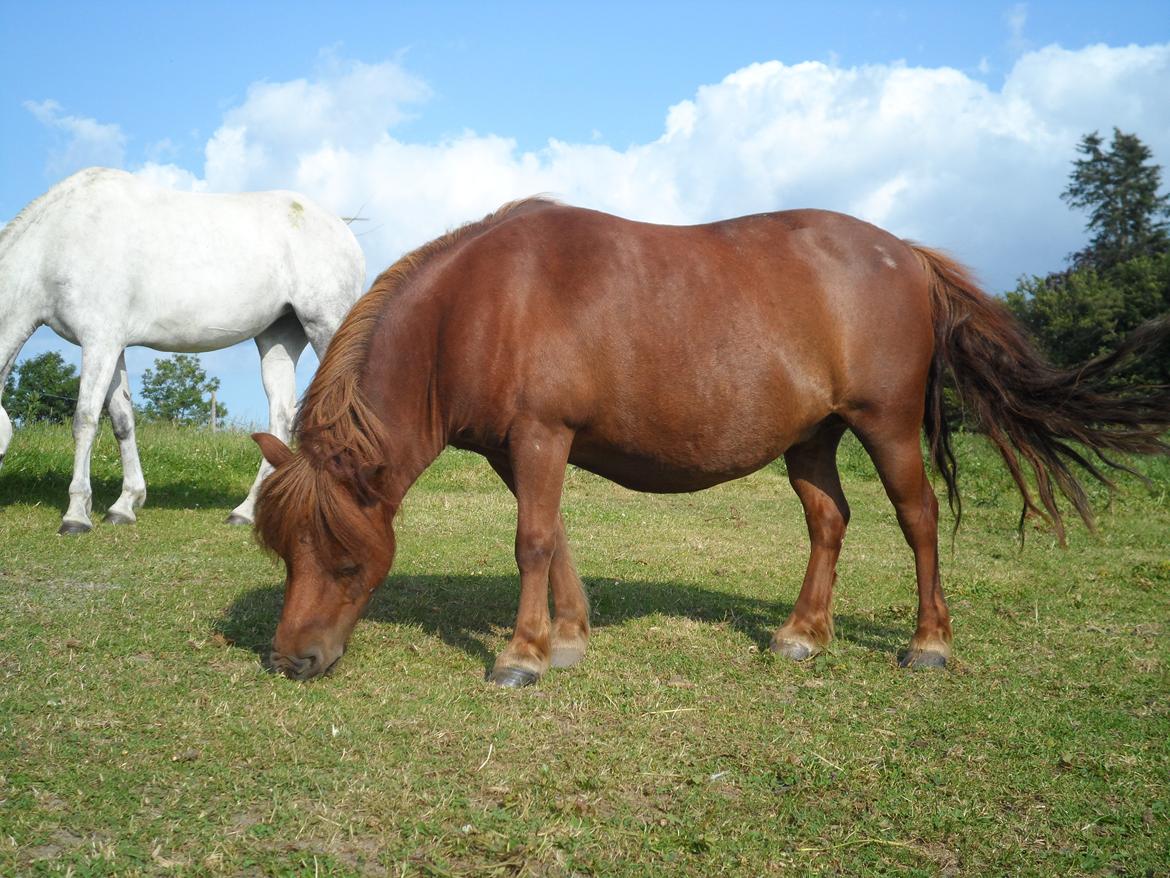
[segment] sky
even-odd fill
[[[355,226],[371,278],[404,252],[511,199],[540,193],[640,220],[683,224],[799,206],[841,210],[958,256],[996,294],[1012,288],[1020,276],[1054,271],[1085,241],[1084,218],[1059,200],[1079,141],[1090,130],[1136,132],[1163,166],[1170,165],[1170,2],[894,3],[685,2],[495,3],[25,3],[0,1],[0,222],[73,171],[92,165],[122,167],[169,187],[206,191],[299,190],[340,215],[363,217]],[[204,367],[223,382],[219,396],[241,425],[267,423],[255,346],[250,343],[201,356]],[[53,349],[79,364],[79,350],[42,327],[25,346],[22,358]],[[127,354],[133,390],[158,353],[134,348]],[[297,373],[302,392],[317,362],[308,350]]]

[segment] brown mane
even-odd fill
[[[297,538],[307,535],[328,560],[337,563],[343,555],[360,556],[377,539],[362,509],[382,500],[376,475],[385,460],[385,428],[359,385],[372,341],[388,302],[426,262],[519,213],[556,204],[549,199],[538,197],[510,202],[478,221],[464,224],[404,255],[379,275],[367,293],[356,302],[332,339],[321,364],[302,401],[294,424],[297,452],[264,481],[258,501],[255,522],[257,538],[268,549],[286,557]],[[303,531],[305,514],[308,518],[308,534]]]

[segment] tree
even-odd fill
[[[1170,234],[1160,217],[1170,215],[1170,195],[1158,195],[1161,167],[1150,162],[1151,152],[1136,136],[1115,130],[1110,150],[1104,152],[1099,134],[1086,134],[1077,149],[1084,157],[1074,161],[1068,186],[1061,196],[1068,204],[1091,211],[1087,229],[1094,235],[1086,247],[1071,256],[1072,267],[1046,275],[1024,278],[1005,296],[1008,307],[1029,330],[1052,363],[1068,368],[1115,348],[1124,337],[1146,321],[1170,310]],[[1121,383],[1165,383],[1170,381],[1170,355],[1157,351],[1143,361],[1134,363],[1118,377]]]
[[[75,367],[65,362],[59,353],[51,351],[27,359],[15,367],[4,384],[4,404],[11,417],[23,424],[39,421],[61,422],[70,418],[76,406],[80,380]]]
[[[216,377],[209,378],[201,367],[198,356],[186,354],[177,354],[167,358],[155,359],[154,369],[148,368],[143,373],[141,395],[146,402],[143,408],[143,414],[150,418],[192,425],[202,425],[210,422],[211,412],[210,395],[220,387],[220,381]],[[217,403],[217,416],[221,418],[227,415],[225,406]]]
[[[1137,137],[1114,128],[1112,142],[1108,151],[1102,149],[1103,140],[1096,131],[1085,135],[1077,149],[1084,157],[1075,160],[1069,183],[1060,197],[1073,207],[1089,210],[1089,218],[1086,228],[1093,236],[1086,248],[1073,255],[1073,265],[1078,268],[1091,267],[1102,271],[1138,256],[1160,253],[1170,249],[1170,235],[1165,221],[1158,218],[1170,216],[1170,195],[1159,195],[1161,168],[1151,163],[1152,153]]]

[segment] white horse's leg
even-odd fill
[[[92,492],[90,480],[90,457],[99,422],[100,413],[120,354],[120,347],[83,347],[80,391],[74,418],[73,432],[75,441],[75,454],[73,476],[69,489],[70,500],[58,534],[84,533],[93,529],[90,517]]]
[[[270,409],[269,432],[288,443],[296,409],[296,363],[307,341],[305,332],[296,318],[290,315],[279,320],[255,338],[261,359],[261,374]],[[255,504],[262,481],[273,469],[263,458],[259,471],[248,495],[228,516],[227,523],[235,525],[247,525],[253,522]]]
[[[16,325],[16,320],[0,328],[0,399],[2,399],[4,385],[14,365],[20,350],[36,327],[36,323]],[[10,418],[0,401],[0,463],[1,465],[13,434],[13,427]]]
[[[124,350],[119,357],[106,397],[105,403],[110,416],[114,434],[118,441],[123,472],[123,488],[118,500],[109,508],[103,520],[111,524],[133,524],[136,520],[135,510],[144,504],[146,497],[146,486],[136,444],[134,419],[125,361]]]

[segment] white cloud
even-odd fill
[[[1016,3],[1004,15],[1004,20],[1009,30],[1009,37],[1008,46],[1015,53],[1026,51],[1031,45],[1024,35],[1024,30],[1027,23],[1028,12],[1026,3]]]
[[[50,98],[41,102],[27,101],[22,105],[41,123],[58,134],[58,144],[50,153],[47,164],[47,170],[54,175],[65,176],[87,166],[98,165],[121,167],[124,161],[126,137],[117,124],[101,123],[91,118],[65,114],[60,104]]]
[[[206,147],[206,177],[214,189],[234,190],[256,185],[284,189],[301,156],[323,148],[342,146],[350,150],[364,150],[379,142],[388,129],[409,116],[405,107],[427,100],[431,93],[428,85],[392,61],[373,64],[338,59],[331,53],[323,53],[319,60],[316,80],[300,79],[280,83],[262,82],[251,84],[243,104],[230,110]]]
[[[1092,46],[1073,51],[1054,46],[1022,55],[998,91],[956,68],[913,68],[900,63],[844,68],[818,62],[751,64],[664,110],[664,131],[656,140],[619,150],[602,143],[549,142],[540,150],[522,151],[505,135],[467,131],[436,143],[410,143],[392,134],[406,106],[426,100],[428,87],[392,62],[370,65],[329,59],[313,79],[254,84],[207,143],[203,179],[197,180],[170,166],[149,166],[151,176],[173,175],[176,185],[224,190],[276,187],[301,189],[340,214],[362,213],[370,222],[356,226],[374,273],[401,252],[511,199],[543,191],[576,203],[651,221],[688,222],[801,206],[826,207],[860,215],[897,233],[949,248],[976,268],[994,290],[1006,287],[1021,273],[1050,271],[1080,244],[1082,220],[1058,201],[1080,135],[1116,125],[1143,138],[1163,161],[1170,155],[1170,45],[1120,47]],[[1013,13],[1023,28],[1023,7]]]
[[[176,190],[203,191],[207,190],[207,183],[188,170],[172,163],[160,163],[153,161],[149,161],[135,171],[137,175],[159,186]]]

